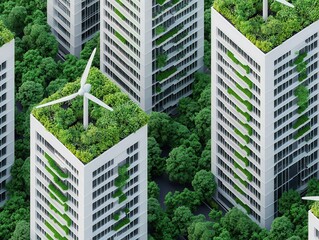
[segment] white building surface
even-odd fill
[[[202,69],[203,65],[204,43],[204,0],[157,0],[150,1],[106,0],[101,2],[101,53],[100,70],[120,86],[122,90],[129,94],[132,100],[139,104],[145,112],[158,111],[172,112],[176,106],[179,99],[190,95],[194,78],[194,73]]]
[[[308,214],[308,240],[319,240],[319,220],[309,209]]]
[[[57,137],[47,130],[33,112],[30,117],[31,135],[31,150],[30,160],[31,170],[30,174],[31,188],[30,198],[31,212],[31,239],[96,240],[100,239],[117,240],[131,240],[138,239],[147,240],[147,124],[127,136],[95,158],[85,163],[75,156]],[[51,106],[42,108],[43,113],[49,113]],[[98,142],[95,147],[102,145]],[[56,105],[51,107],[60,107]],[[113,137],[111,133],[109,138]],[[86,131],[90,131],[90,127]]]
[[[15,109],[14,90],[14,51],[15,43],[14,45],[14,39],[0,46],[0,206],[2,206],[7,198],[5,187],[6,183],[11,179],[10,171],[14,161],[14,113]]]
[[[319,21],[315,22],[267,53],[263,52],[238,31],[234,26],[212,7],[212,160],[212,171],[216,177],[218,185],[216,199],[228,209],[234,206],[238,207],[249,214],[250,218],[263,227],[270,228],[272,221],[277,215],[278,200],[282,193],[290,189],[304,191],[308,180],[318,175],[318,51]]]
[[[79,57],[84,44],[89,40],[99,31],[100,27],[99,23],[100,21],[100,1],[96,0],[57,0],[55,1],[51,0],[47,0],[47,21],[51,28],[52,32],[56,38],[59,44],[59,55],[63,57],[68,54],[71,54]]]

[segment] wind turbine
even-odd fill
[[[268,0],[263,0],[263,17],[264,21],[266,21],[268,17]],[[289,7],[294,8],[294,5],[293,5],[285,0],[274,0],[285,5]]]
[[[55,100],[38,106],[35,108],[40,108],[52,105],[59,103],[61,103],[72,100],[78,96],[83,96],[83,125],[84,129],[87,129],[88,125],[89,116],[88,111],[88,99],[107,109],[111,111],[113,111],[113,109],[103,102],[94,96],[89,93],[91,88],[91,85],[86,83],[93,60],[96,51],[96,47],[92,53],[88,62],[81,78],[81,84],[80,88],[77,93],[72,94],[65,97],[59,98],[61,99]]]
[[[307,197],[302,197],[303,200],[310,200],[315,201],[319,201],[319,196],[305,196]]]

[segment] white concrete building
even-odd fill
[[[228,209],[236,206],[247,212],[252,219],[262,226],[269,228],[273,220],[277,215],[278,200],[282,193],[290,189],[305,190],[308,179],[318,176],[318,59],[319,50],[318,39],[319,21],[315,22],[267,53],[263,52],[252,43],[218,12],[212,7],[212,171],[216,177],[218,186],[216,199]]]
[[[4,204],[7,198],[5,187],[6,183],[11,179],[10,169],[14,162],[14,113],[15,109],[14,88],[14,67],[15,63],[14,58],[14,51],[15,43],[14,45],[14,39],[0,46],[0,207]],[[1,25],[0,30],[1,32]]]
[[[34,111],[30,116],[31,136],[30,174],[31,188],[30,198],[31,212],[31,239],[37,239],[96,240],[100,239],[119,240],[147,239],[147,124],[127,136],[98,156],[86,163],[77,158],[73,152],[77,151],[76,147],[71,151],[54,135],[45,128],[40,119],[36,119],[36,115]],[[50,115],[51,107],[44,107],[40,110]],[[99,142],[94,145],[98,148],[101,144]],[[90,131],[90,125],[88,129],[82,131]],[[111,133],[109,138],[114,137]],[[76,140],[75,144],[80,145]]]
[[[99,31],[100,27],[99,23],[100,21],[100,1],[98,0],[59,0],[55,1],[47,0],[47,21],[51,29],[59,44],[59,55],[63,57],[68,54],[71,54],[79,57],[84,44],[89,40]]]
[[[319,238],[319,219],[313,214],[311,210],[309,210],[308,213],[308,240],[318,240]]]
[[[194,73],[202,69],[203,65],[204,43],[204,0],[156,0],[150,1],[106,0],[101,2],[101,52],[100,57],[101,71],[120,86],[122,90],[129,94],[132,100],[139,104],[145,112],[158,111],[172,112],[180,98],[190,95],[194,78]]]

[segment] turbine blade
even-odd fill
[[[285,0],[274,0],[285,5],[289,7],[294,8],[294,5],[290,3]]]
[[[78,93],[74,93],[74,94],[69,95],[65,97],[60,98],[60,99],[49,102],[38,106],[36,106],[36,108],[40,108],[52,105],[59,103],[60,103],[71,100],[72,99],[76,97],[77,95],[78,97]]]
[[[304,200],[310,200],[315,201],[319,201],[319,196],[306,196],[301,198]]]
[[[96,52],[96,48],[95,48],[92,53],[90,57],[83,73],[81,79],[81,89],[84,86],[87,80],[87,76],[88,77],[91,66]]]
[[[111,111],[113,111],[113,109],[106,104],[105,103],[94,96],[88,93],[86,93],[83,95],[92,101],[107,109]]]

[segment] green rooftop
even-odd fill
[[[84,131],[83,124],[83,97],[79,96],[74,99],[63,104],[55,104],[44,108],[33,109],[32,113],[36,119],[40,121],[49,132],[50,132],[78,158],[84,163],[87,163],[101,154],[129,135],[137,131],[148,122],[148,115],[136,104],[129,99],[128,95],[122,93],[118,87],[108,79],[96,68],[91,68],[87,82],[92,86],[90,93],[112,107],[114,111],[110,111],[96,104],[89,100],[89,115],[90,117],[88,129]],[[64,88],[42,101],[41,104],[69,95],[78,91],[80,87],[80,78],[75,81],[65,85]]]
[[[311,211],[318,219],[319,217],[319,202],[318,201],[314,202],[311,206]]]
[[[319,1],[309,0],[287,0],[294,5],[294,8],[286,6],[273,0],[269,0],[269,16],[266,22],[262,19],[262,8],[263,0],[215,0],[213,6],[216,10],[232,23],[241,33],[261,50],[264,52],[268,52],[311,24],[319,19]]]
[[[0,47],[5,44],[11,41],[14,37],[13,33],[8,29],[6,27],[2,21],[0,21]]]

